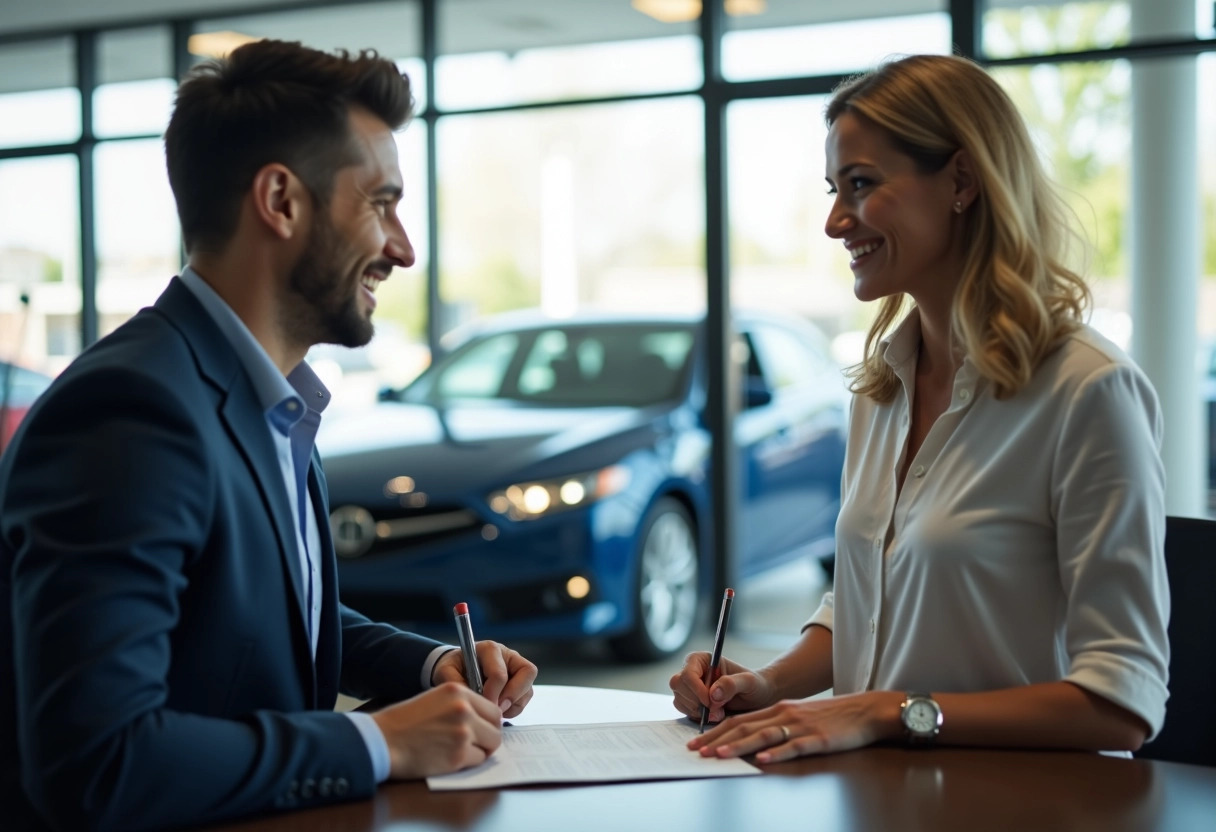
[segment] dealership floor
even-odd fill
[[[724,655],[749,667],[759,667],[797,640],[800,627],[814,611],[827,587],[825,575],[817,561],[807,558],[769,571],[739,584],[725,643]],[[644,664],[621,664],[613,659],[606,646],[591,644],[528,644],[512,644],[539,666],[538,683],[603,687],[667,693],[669,677],[682,666],[683,653],[668,660]],[[703,621],[691,639],[688,650],[711,649],[717,616],[715,603],[711,621]]]

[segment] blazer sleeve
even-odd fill
[[[56,828],[142,830],[214,822],[241,815],[368,796],[376,788],[367,749],[350,719],[339,713],[258,711],[236,718],[219,718],[169,709],[170,635],[178,621],[191,565],[204,549],[215,510],[211,495],[221,474],[209,458],[196,402],[188,402],[165,382],[134,367],[109,367],[67,376],[47,396],[16,447],[0,502],[0,553],[10,559],[18,757],[24,791],[40,814]]]
[[[387,624],[372,622],[360,613],[342,605],[340,610],[342,627],[343,662],[342,671],[342,692],[353,697],[391,702],[403,700],[416,695],[425,689],[421,675],[421,669],[430,653],[443,643],[406,632]]]

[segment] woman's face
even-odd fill
[[[958,181],[959,153],[939,172],[928,174],[918,171],[913,159],[896,148],[885,131],[863,118],[846,111],[831,125],[826,142],[826,177],[834,200],[825,228],[827,235],[843,242],[850,255],[856,296],[864,302],[899,293],[910,293],[922,307],[944,301],[946,309],[962,270],[962,249],[957,232],[962,227],[954,206],[956,200],[970,201]]]

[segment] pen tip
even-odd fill
[[[463,615],[468,614],[468,605],[464,602],[459,602],[454,607],[454,613],[457,615]]]
[[[724,598],[733,598],[735,594],[734,590],[731,588],[725,588]]]

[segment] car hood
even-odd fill
[[[637,437],[654,435],[651,427],[658,415],[654,409],[618,408],[577,409],[488,406],[438,408],[426,405],[381,403],[367,410],[326,418],[317,440],[332,493],[371,486],[378,491],[392,476],[411,476],[419,487],[433,493],[504,482],[511,479],[556,475],[595,468],[614,461],[627,450],[621,443],[635,446],[644,440]],[[546,470],[532,471],[541,462]]]

